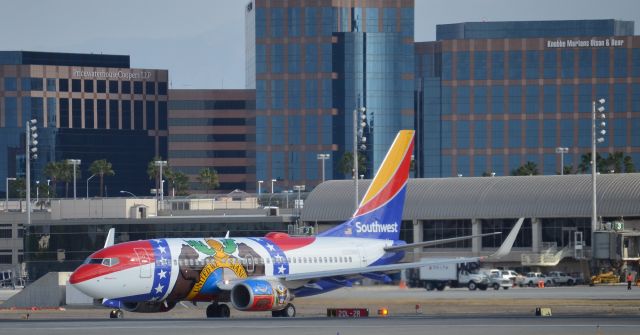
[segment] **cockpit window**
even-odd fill
[[[90,258],[90,257],[86,259],[83,264],[102,264],[103,260],[102,258]]]
[[[119,263],[119,262],[118,258],[106,258],[102,260],[101,264],[109,267],[114,266]]]

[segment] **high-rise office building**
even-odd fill
[[[605,141],[598,145],[598,152],[605,157],[608,153],[621,152],[631,157],[636,164],[640,164],[640,78],[640,36],[634,36],[634,22],[610,20],[579,20],[575,21],[486,22],[439,25],[437,29],[437,41],[416,43],[416,85],[417,175],[423,177],[506,175],[527,162],[536,163],[540,174],[555,174],[561,171],[561,159],[575,170],[581,162],[583,155],[591,153],[592,115],[592,101],[605,97]],[[555,148],[567,148],[569,152],[557,154]]]
[[[121,189],[135,194],[148,195],[152,184],[146,172],[148,162],[155,156],[167,158],[167,70],[130,68],[129,56],[15,51],[0,51],[0,144],[0,179],[25,177],[25,124],[31,119],[37,119],[39,156],[32,164],[32,186],[37,180],[44,184],[47,179],[43,171],[48,162],[79,158],[81,162],[77,172],[78,196],[94,196],[100,192],[98,178],[86,181],[92,175],[88,170],[93,161],[103,159],[111,162],[115,175],[105,178],[105,188],[102,195],[118,195]],[[65,190],[62,181],[57,182],[57,196],[73,195],[73,190]],[[6,192],[4,181],[0,186],[0,193]]]
[[[290,189],[294,185],[316,186],[322,179],[322,163],[317,154],[331,154],[326,166],[326,178],[351,178],[351,173],[340,172],[340,161],[346,152],[351,152],[354,144],[353,110],[366,108],[366,117],[362,137],[366,138],[365,146],[360,153],[368,158],[366,177],[380,165],[388,148],[399,129],[413,128],[414,38],[414,0],[346,1],[324,0],[287,2],[263,0],[255,0],[246,6],[246,52],[247,86],[256,90],[256,177],[260,180],[283,180],[275,185],[276,190]]]
[[[214,192],[230,192],[236,189],[248,191],[256,190],[255,173],[255,90],[209,90],[171,89],[169,93],[169,164],[173,170],[185,173],[189,178],[188,193],[204,193],[205,189],[198,181],[198,176],[203,169],[208,168],[217,172],[220,184]]]

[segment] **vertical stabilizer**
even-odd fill
[[[414,130],[403,130],[398,133],[363,198],[358,208],[351,219],[319,235],[320,236],[350,237],[371,238],[398,240],[409,172],[413,150]]]

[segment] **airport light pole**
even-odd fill
[[[275,193],[274,192],[274,184],[276,181],[276,179],[272,179],[271,182],[271,194]]]
[[[598,229],[597,210],[597,201],[596,184],[597,168],[596,143],[604,143],[606,131],[604,128],[606,124],[605,120],[606,116],[604,113],[605,109],[604,104],[607,101],[603,98],[596,101],[592,101],[592,152],[591,156],[592,178],[592,218],[591,222],[592,234],[591,244],[592,248],[592,254],[591,256],[595,271],[595,233]],[[597,128],[596,124],[596,110],[599,114],[600,122]],[[596,131],[599,127],[600,131]]]
[[[5,211],[7,212],[9,211],[8,207],[9,189],[9,181],[14,181],[17,179],[14,177],[7,177],[6,180],[6,190]]]
[[[555,149],[555,153],[558,154],[560,154],[561,158],[560,174],[563,175],[564,167],[564,154],[568,153],[569,149],[570,148],[564,147],[556,147]]]
[[[86,198],[89,199],[89,195],[88,191],[89,192],[88,188],[89,182],[92,178],[96,176],[96,174],[94,174],[88,178],[86,182]]]
[[[298,192],[297,201],[296,206],[295,206],[298,210],[298,219],[301,215],[301,192],[305,190],[305,185],[294,185],[293,189]]]
[[[154,165],[159,167],[159,182],[157,186],[161,186],[162,192],[160,192],[160,202],[162,205],[163,197],[163,181],[162,183],[163,177],[163,166],[167,166],[167,161],[157,160],[158,161],[154,161]],[[158,195],[159,193],[157,187],[156,189],[155,195],[156,199],[156,202],[158,202]]]
[[[69,159],[67,160],[68,164],[74,165],[73,166],[73,186],[74,202],[76,199],[76,168],[81,164],[81,160],[79,159]]]
[[[25,148],[26,152],[25,157],[26,187],[27,213],[27,225],[31,225],[31,200],[30,189],[31,185],[30,180],[31,176],[30,173],[31,167],[30,163],[31,159],[36,160],[38,156],[37,152],[38,150],[37,146],[38,142],[37,139],[38,137],[36,123],[37,125],[37,119],[32,119],[27,121],[25,125],[25,136],[26,134]]]
[[[122,194],[128,194],[135,198],[136,198],[138,197],[134,194],[128,191],[122,190],[118,191]]]
[[[317,157],[317,159],[322,161],[322,182],[326,181],[325,180],[325,160],[329,159],[330,158],[330,154],[318,154]]]
[[[358,152],[359,148],[363,149],[366,149],[366,145],[364,144],[366,141],[366,137],[364,137],[364,128],[366,125],[366,107],[360,107],[353,110],[353,175],[355,187],[355,205],[354,214],[356,210],[357,211],[359,203],[358,176],[359,176],[358,169]],[[359,138],[362,142],[361,146],[359,147]]]

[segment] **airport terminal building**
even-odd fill
[[[32,164],[32,186],[37,180],[45,184],[47,180],[43,170],[48,162],[79,158],[78,177],[80,185],[92,174],[87,170],[94,160],[105,159],[112,163],[115,176],[106,178],[104,194],[114,196],[121,190],[144,195],[148,194],[152,185],[146,173],[147,164],[156,156],[167,158],[167,126],[168,70],[130,68],[129,56],[115,55],[12,51],[0,51],[0,143],[0,181],[0,194],[5,195],[5,178],[25,178],[25,123],[31,119],[37,119],[38,135],[38,158]],[[98,194],[99,185],[96,178],[89,186],[89,197]],[[65,196],[63,184],[58,182],[57,196]]]

